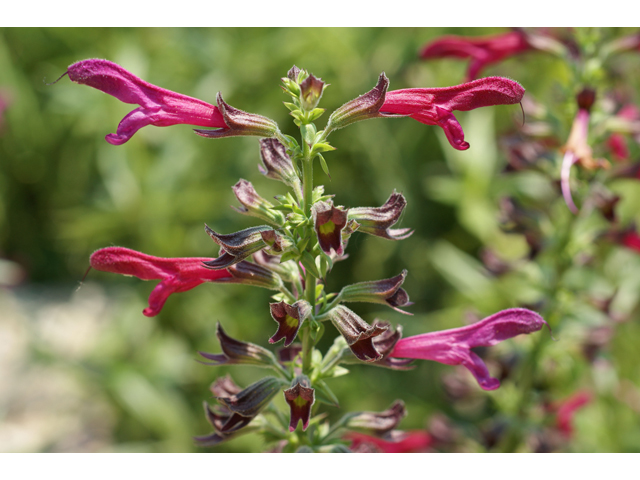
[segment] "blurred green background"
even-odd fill
[[[240,286],[207,284],[169,298],[160,316],[148,318],[141,314],[154,283],[93,271],[78,289],[92,251],[116,244],[160,257],[215,256],[218,251],[203,230],[203,222],[226,234],[260,222],[237,214],[228,206],[238,204],[230,188],[241,178],[251,181],[265,199],[283,192],[283,185],[259,175],[257,138],[202,139],[187,126],[142,128],[125,146],[111,146],[103,139],[133,107],[95,90],[64,79],[49,86],[71,63],[88,58],[108,58],[151,83],[213,103],[219,90],[232,106],[275,119],[285,133],[297,135],[278,82],[294,63],[330,83],[320,104],[329,112],[373,87],[382,70],[390,80],[390,89],[449,86],[463,82],[466,61],[420,61],[417,53],[424,44],[445,33],[476,35],[504,31],[488,29],[103,29],[0,29],[0,93],[8,102],[0,135],[0,424],[0,451],[207,451],[194,446],[191,436],[210,432],[202,411],[202,401],[210,398],[209,383],[227,372],[243,387],[262,376],[260,369],[207,367],[196,362],[196,350],[218,352],[214,326],[219,320],[231,336],[264,345],[276,326],[268,311],[269,291]],[[516,189],[543,191],[550,186],[522,183],[515,186],[494,180],[506,163],[495,142],[496,131],[512,129],[521,116],[519,106],[501,106],[458,115],[472,148],[466,152],[452,151],[440,130],[408,119],[366,121],[333,134],[330,141],[338,150],[325,155],[331,172],[330,180],[317,167],[316,184],[324,184],[340,206],[380,206],[396,188],[409,202],[400,226],[416,228],[410,239],[398,243],[358,234],[349,241],[349,260],[337,264],[327,283],[330,292],[352,282],[387,278],[409,268],[405,287],[414,302],[411,318],[381,307],[362,304],[352,306],[367,322],[379,317],[404,325],[405,336],[464,324],[465,312],[471,310],[482,317],[535,297],[526,285],[490,279],[477,259],[481,245],[492,243],[515,258],[526,250],[521,238],[501,234],[497,226],[497,198]],[[396,372],[365,366],[352,366],[352,374],[330,382],[341,403],[341,409],[324,408],[332,418],[352,410],[383,410],[397,398],[405,399],[409,412],[402,429],[422,428],[440,411],[463,425],[468,449],[482,451],[480,430],[491,414],[508,408],[511,383],[488,395],[478,389],[471,401],[455,408],[444,392],[441,377],[458,370],[430,362],[420,362],[413,372]],[[640,449],[638,374],[639,351],[628,338],[638,338],[637,322],[626,325],[620,353],[612,348],[608,355],[622,381],[630,383],[632,403],[611,399],[592,403],[577,416],[577,434],[566,450],[613,451]],[[529,91],[550,99],[569,74],[560,61],[533,52],[490,67],[482,73],[516,78]],[[249,435],[228,442],[214,451],[262,450],[261,437]],[[631,253],[618,262],[640,268],[638,260]],[[570,384],[556,388],[558,399],[572,394]],[[639,57],[627,57],[628,68],[640,67]],[[330,345],[334,331],[329,327],[321,346]],[[572,380],[584,374],[585,366],[571,370]],[[528,337],[511,341],[526,346]],[[576,352],[569,360],[584,363]],[[623,434],[611,435],[612,425]]]

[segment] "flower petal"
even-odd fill
[[[69,65],[67,72],[73,82],[90,86],[115,97],[125,103],[136,104],[141,106],[125,116],[118,126],[117,133],[107,135],[106,140],[111,144],[120,145],[128,141],[135,132],[146,125],[165,126],[184,124],[221,128],[228,128],[218,108],[206,102],[153,85],[132,74],[120,66],[107,60],[97,59],[89,59]]]
[[[482,388],[486,390],[492,390],[498,388],[500,384],[498,380],[491,377],[484,362],[471,349],[477,347],[484,347],[491,346],[518,335],[539,331],[546,322],[535,312],[520,308],[514,308],[499,312],[476,323],[465,327],[423,334],[402,339],[397,342],[390,356],[398,358],[410,358],[431,360],[450,365],[463,365],[473,374]]]

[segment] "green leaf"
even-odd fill
[[[326,162],[324,158],[321,154],[318,154],[317,156],[320,162],[321,167],[324,173],[331,179],[331,175],[330,175],[328,167]]]
[[[283,263],[287,261],[296,259],[297,255],[298,256],[295,252],[291,251],[284,253],[280,258],[280,263]]]
[[[339,402],[336,396],[327,385],[323,380],[317,380],[313,386],[315,390],[315,395],[317,400],[323,403],[334,406],[339,408]]]
[[[320,274],[315,264],[315,260],[310,253],[305,251],[302,256],[301,259],[302,264],[305,268],[308,271],[317,278],[321,278]]]

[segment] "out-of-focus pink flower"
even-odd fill
[[[625,133],[632,133],[637,141],[640,136],[640,111],[634,104],[627,104],[620,109],[613,119],[619,129],[625,131]],[[630,153],[624,135],[618,131],[610,135],[607,144],[613,155],[613,158],[618,161],[625,161],[630,159]]]
[[[622,233],[619,237],[619,242],[620,244],[637,252],[640,253],[640,236],[635,229],[630,229]]]
[[[350,448],[354,451],[360,451],[390,453],[401,453],[424,452],[434,443],[432,437],[425,431],[418,430],[407,432],[391,432],[396,437],[392,440],[388,440],[357,432],[350,432],[343,437],[352,442]]]
[[[452,112],[457,111],[467,111],[487,106],[517,104],[521,101],[525,90],[518,82],[502,77],[488,77],[452,87],[436,88],[415,88],[398,90],[387,92],[385,101],[379,113],[384,116],[388,116],[392,114],[408,116],[424,124],[440,126],[444,131],[451,145],[458,150],[467,150],[470,144],[464,141],[464,133],[461,126]]]
[[[149,297],[149,307],[143,310],[143,314],[150,317],[158,314],[169,296],[174,293],[187,291],[205,282],[214,282],[233,277],[228,270],[213,270],[202,266],[203,262],[213,260],[209,258],[162,258],[156,257],[122,247],[108,247],[96,251],[91,256],[90,263],[93,268],[102,271],[137,277],[143,280],[163,280],[154,288]]]
[[[467,81],[473,80],[485,66],[498,62],[508,57],[533,49],[526,36],[522,31],[513,31],[507,33],[483,37],[476,37],[444,36],[425,46],[420,54],[421,58],[426,59],[450,57],[469,58],[470,62],[467,73]]]
[[[574,119],[569,137],[566,143],[562,149],[564,153],[561,169],[561,189],[565,202],[571,211],[576,215],[579,211],[572,198],[570,184],[570,172],[572,165],[578,162],[585,168],[592,170],[598,168],[608,168],[608,163],[602,159],[594,159],[592,155],[592,150],[588,143],[588,132],[591,108],[595,100],[595,91],[586,87],[575,97],[578,105],[578,111]]]
[[[581,391],[558,403],[555,408],[556,414],[556,427],[566,438],[570,438],[573,433],[573,418],[576,412],[591,401],[591,395],[587,392]]]
[[[106,141],[114,145],[124,144],[141,128],[148,125],[165,126],[185,124],[208,127],[228,128],[221,113],[217,107],[203,101],[153,85],[139,78],[111,61],[99,59],[88,59],[70,65],[66,73],[73,82],[88,85],[115,97],[125,103],[141,105],[125,116],[118,126],[117,134],[110,134],[105,137]]]
[[[6,90],[0,88],[0,134],[2,133],[4,126],[4,113],[10,105],[12,101],[10,93]]]
[[[450,365],[461,365],[470,370],[483,390],[494,390],[500,386],[499,380],[490,376],[486,365],[480,357],[473,352],[471,348],[493,346],[505,340],[521,334],[526,334],[539,331],[546,322],[535,312],[521,308],[514,308],[501,311],[474,324],[464,327],[418,335],[401,339],[396,344],[390,356],[397,358],[409,358],[431,360]]]

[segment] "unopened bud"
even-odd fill
[[[389,82],[388,78],[381,72],[377,85],[372,90],[345,104],[332,113],[328,121],[327,130],[334,130],[339,129],[356,122],[372,118],[376,118],[385,101],[385,97]]]
[[[232,189],[238,200],[242,204],[243,208],[234,208],[237,212],[257,217],[261,219],[280,226],[284,225],[284,217],[282,213],[273,209],[273,205],[258,194],[251,183],[242,178]]]

